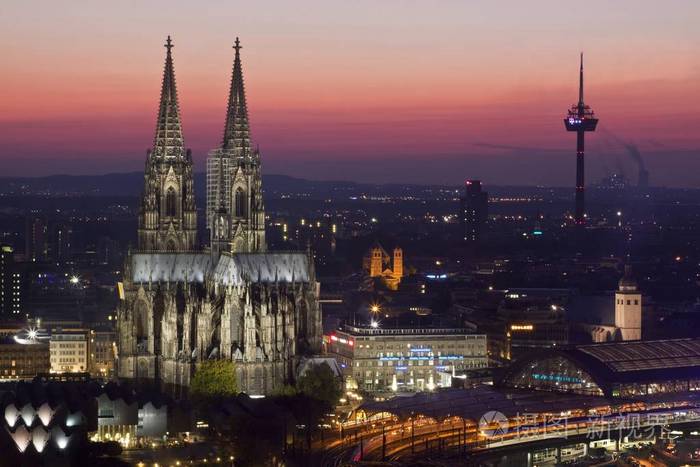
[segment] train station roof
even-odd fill
[[[632,396],[645,396],[661,393],[694,391],[700,381],[700,338],[615,342],[581,345],[558,349],[549,349],[531,353],[512,363],[504,372],[497,385],[512,388],[526,388],[558,392],[575,392],[581,394],[603,395],[607,397]]]
[[[439,420],[455,416],[476,422],[488,411],[499,411],[509,418],[529,414],[558,414],[572,410],[582,410],[610,406],[610,401],[603,397],[535,391],[506,390],[487,385],[483,385],[474,388],[464,389],[451,388],[431,393],[426,392],[404,397],[400,396],[387,400],[366,402],[357,409],[369,415],[384,412],[394,415],[401,419],[419,416],[431,417]]]

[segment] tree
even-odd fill
[[[318,364],[311,364],[303,375],[298,378],[297,383],[297,388],[299,392],[308,396],[321,402],[329,409],[336,405],[342,393],[341,383],[329,365],[325,361]]]
[[[190,393],[194,398],[207,399],[234,396],[238,394],[238,390],[234,362],[229,360],[218,359],[220,360],[207,360],[201,363],[197,368],[190,384]]]
[[[281,387],[273,391],[270,396],[273,398],[279,398],[292,397],[298,394],[298,390],[294,385],[286,384]]]

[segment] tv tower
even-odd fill
[[[584,192],[585,186],[584,177],[585,173],[584,166],[584,138],[585,132],[589,132],[595,131],[598,121],[590,107],[584,104],[583,89],[583,53],[581,53],[580,70],[579,97],[578,103],[573,105],[568,111],[568,115],[564,120],[566,130],[577,134],[576,175],[575,214],[575,224],[580,225],[585,225]]]

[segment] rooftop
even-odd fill
[[[554,350],[552,349],[530,353],[512,363],[505,371],[499,384],[510,386],[514,378],[530,371],[537,363],[556,358],[563,358],[589,375],[596,384],[607,394],[612,394],[614,387],[618,384],[643,384],[675,381],[680,382],[698,379],[700,374],[700,337],[683,339],[644,341],[614,342],[582,345]]]
[[[614,372],[627,372],[643,370],[654,370],[700,366],[700,339],[678,339],[676,340],[619,342],[578,346],[575,350],[591,357]]]
[[[309,282],[309,266],[307,254],[303,252],[270,252],[268,253],[238,253],[221,255],[215,264],[210,253],[135,253],[130,256],[131,264],[132,280],[137,283],[158,282],[171,282],[202,283],[208,275],[225,285],[237,285],[246,280],[256,282]]]
[[[344,325],[341,330],[356,336],[397,335],[405,335],[409,336],[420,335],[470,335],[475,334],[471,329],[465,328],[441,328],[419,327],[389,328],[384,328],[364,327],[349,325]]]
[[[457,416],[477,423],[486,412],[492,410],[499,411],[509,418],[528,413],[560,413],[568,411],[609,406],[610,402],[602,397],[529,391],[505,390],[485,385],[467,389],[447,389],[432,393],[423,392],[409,397],[396,397],[384,401],[364,403],[357,409],[369,414],[388,412],[403,420],[418,414],[440,420],[448,417]]]

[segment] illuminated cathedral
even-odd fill
[[[259,150],[252,149],[238,38],[235,44],[235,56],[222,142],[209,156],[207,164],[207,223],[210,233],[209,247],[201,249],[197,237],[197,214],[193,184],[193,163],[191,152],[185,149],[172,56],[172,42],[168,36],[160,102],[153,148],[147,152],[143,193],[140,207],[137,250],[128,252],[121,281],[118,285],[120,300],[117,311],[118,337],[118,374],[120,378],[158,382],[166,388],[187,388],[199,362],[209,359],[229,359],[235,362],[239,389],[250,394],[265,394],[292,380],[300,358],[320,351],[322,333],[318,285],[311,252],[267,252]]]

